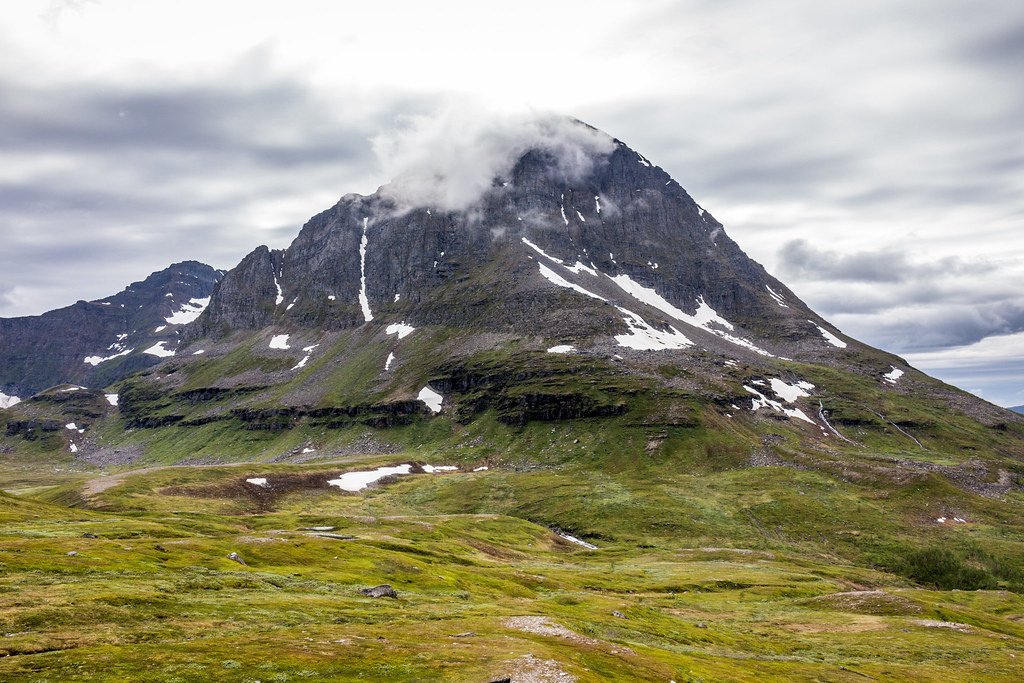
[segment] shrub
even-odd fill
[[[904,574],[918,583],[944,590],[958,589],[971,590],[995,588],[997,583],[994,577],[984,569],[965,564],[961,559],[946,548],[934,547],[912,551],[906,556]]]

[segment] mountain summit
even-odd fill
[[[444,207],[450,193],[434,192],[441,205],[425,203],[431,193],[414,189],[415,206],[408,203],[406,190],[421,183],[407,178],[368,196],[346,195],[337,205],[311,219],[288,249],[276,253],[260,247],[226,276],[208,311],[189,332],[190,340],[227,330],[258,329],[274,323],[296,329],[348,330],[372,321],[453,327],[468,333],[501,333],[528,336],[588,348],[662,350],[711,345],[726,355],[734,350],[773,358],[794,354],[829,359],[849,343],[739,249],[720,224],[662,170],[620,142],[607,137],[607,147],[529,148],[462,209]]]

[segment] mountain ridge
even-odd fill
[[[24,398],[48,387],[62,383],[89,384],[99,388],[158,362],[164,352],[177,345],[177,333],[201,311],[221,273],[197,261],[183,261],[169,266],[125,287],[121,292],[93,301],[80,300],[74,304],[35,316],[0,318],[0,389],[10,395]]]

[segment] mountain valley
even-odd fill
[[[925,375],[901,358],[846,336],[743,252],[714,217],[658,166],[620,141],[577,121],[544,121],[544,135],[505,154],[465,196],[451,194],[448,179],[401,177],[368,196],[350,194],[309,220],[286,250],[258,247],[227,273],[196,262],[176,264],[112,297],[29,318],[0,320],[0,519],[1,680],[423,680],[487,681],[1016,680],[1024,664],[1024,417]]]

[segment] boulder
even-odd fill
[[[384,597],[397,598],[399,594],[389,585],[383,584],[370,588],[361,589],[361,593],[370,597],[379,598]]]

